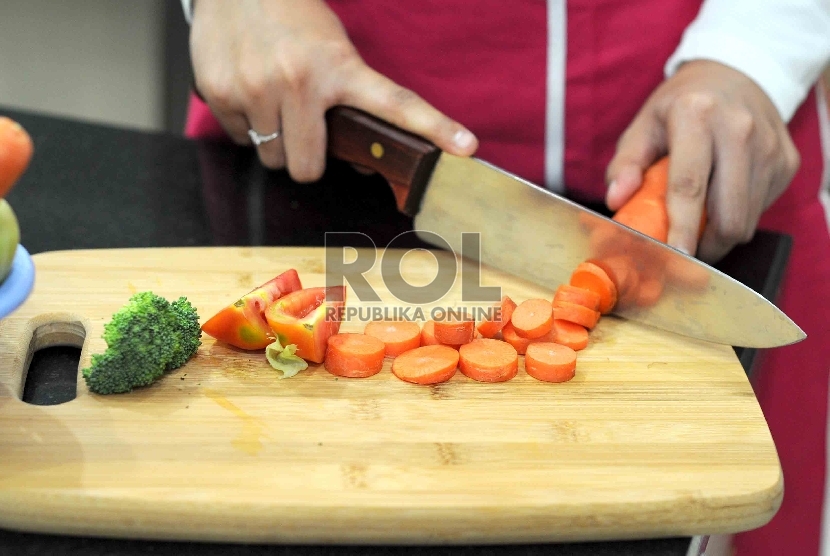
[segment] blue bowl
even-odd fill
[[[18,245],[13,259],[11,271],[4,281],[0,283],[0,319],[6,317],[19,307],[28,297],[33,288],[35,271],[33,262],[28,252],[22,245]]]

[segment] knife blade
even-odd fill
[[[552,290],[568,281],[576,266],[588,260],[618,276],[631,277],[621,285],[614,315],[691,338],[738,347],[763,348],[783,346],[801,341],[807,336],[785,313],[757,292],[709,265],[548,190],[475,157],[460,157],[442,151],[430,142],[357,109],[339,106],[327,111],[328,151],[332,157],[373,169],[389,181],[400,211],[413,217],[415,230],[424,241],[431,243],[431,233],[442,237],[457,254],[461,252],[461,232],[480,233],[480,262]]]

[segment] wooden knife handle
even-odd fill
[[[366,167],[382,175],[389,183],[395,195],[398,209],[409,217],[417,214],[423,194],[441,151],[432,143],[358,109],[337,105],[326,112],[328,143],[328,154],[344,161]]]

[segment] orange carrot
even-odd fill
[[[342,377],[359,378],[369,377],[378,373],[382,369],[385,353],[385,344],[377,338],[365,334],[347,333],[339,333],[329,338],[324,362],[324,366],[331,374]]]
[[[416,348],[408,351],[396,357],[392,364],[392,373],[401,380],[412,383],[425,385],[445,382],[451,378],[457,370],[459,359],[459,352],[449,346],[439,345],[430,345]]]
[[[624,254],[618,254],[602,258],[590,259],[587,261],[600,267],[608,276],[614,284],[617,290],[618,299],[625,294],[636,288],[639,278],[635,262],[633,258]]]
[[[553,313],[554,319],[563,320],[578,324],[590,330],[594,328],[599,320],[600,316],[599,312],[577,304],[564,301],[560,301],[554,304]]]
[[[523,337],[532,339],[540,337],[549,332],[552,326],[553,319],[552,304],[546,300],[537,298],[533,298],[524,301],[517,306],[512,315],[510,322],[517,334]]]
[[[557,301],[562,301],[579,304],[595,311],[599,311],[600,297],[596,292],[572,286],[569,284],[561,284],[557,289],[553,299],[554,308]]]
[[[386,346],[386,356],[391,357],[395,357],[406,351],[419,347],[421,344],[421,329],[417,323],[409,321],[374,321],[367,323],[364,332],[365,334],[380,339]]]
[[[34,145],[30,136],[21,125],[7,117],[0,117],[0,198],[3,198],[18,180],[27,168],[33,155]]]
[[[571,348],[575,351],[581,350],[587,347],[589,339],[589,335],[586,328],[578,324],[563,320],[555,319],[553,327],[555,331],[555,337],[554,342]]]
[[[668,157],[663,157],[644,172],[641,186],[615,214],[612,219],[657,240],[666,243],[668,234],[669,223],[665,200],[668,182],[668,171],[669,161]]]
[[[477,327],[477,331],[485,338],[494,338],[510,320],[517,305],[509,296],[503,296],[501,302],[493,308],[499,307],[499,314],[498,318],[491,321],[487,320],[482,321]]]
[[[518,335],[512,325],[509,322],[503,329],[501,333],[501,339],[512,345],[520,355],[524,355],[528,345],[541,341],[546,342],[554,342],[556,337],[554,328],[552,327],[548,333],[538,338],[532,339],[524,338]]]
[[[432,320],[428,320],[423,326],[421,333],[421,346],[434,345],[445,345],[440,342],[435,338],[435,334],[434,330],[435,322]],[[457,350],[461,345],[451,345],[449,346]]]
[[[514,378],[518,371],[518,354],[516,348],[504,341],[484,338],[475,340],[470,343],[461,346],[459,350],[459,367],[462,373],[471,379],[481,382],[503,382]]]
[[[447,345],[459,345],[468,343],[473,340],[475,329],[475,322],[471,320],[454,321],[454,320],[434,321],[434,334],[439,343]]]
[[[577,355],[573,349],[564,345],[548,342],[538,342],[529,345],[525,358],[525,369],[528,375],[540,381],[555,382],[566,382],[575,376]]]
[[[593,291],[600,296],[600,305],[599,309],[602,314],[607,314],[612,310],[617,300],[617,290],[614,283],[605,271],[595,264],[590,262],[584,262],[579,264],[573,272],[570,278],[570,285],[581,288]]]
[[[640,188],[629,199],[614,215],[612,219],[663,243],[667,241],[670,222],[667,211],[666,198],[668,189],[669,157],[665,156],[645,170]],[[699,239],[702,235],[707,219],[706,211],[704,207],[699,230]]]

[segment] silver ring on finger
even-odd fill
[[[262,144],[276,139],[281,135],[280,131],[275,132],[267,135],[262,135],[258,133],[253,129],[249,129],[248,134],[254,144],[258,146]]]

